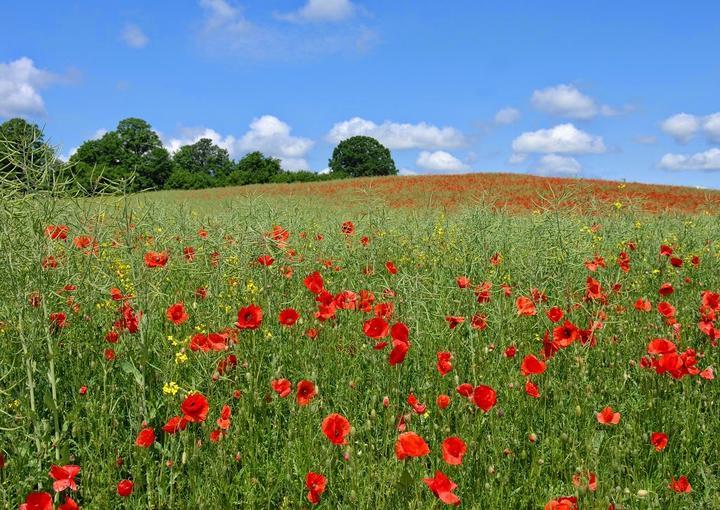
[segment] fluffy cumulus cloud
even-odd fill
[[[135,24],[129,24],[125,26],[121,35],[123,41],[132,48],[140,49],[148,45],[149,39],[139,26]]]
[[[440,150],[435,152],[426,151],[422,151],[419,155],[416,162],[417,166],[425,170],[440,172],[448,172],[446,173],[465,171],[469,169],[468,166],[451,154],[445,151]]]
[[[520,113],[518,109],[511,107],[507,107],[500,110],[495,114],[494,119],[494,123],[504,125],[511,124],[517,121],[520,117]]]
[[[550,153],[581,154],[602,153],[607,151],[602,137],[589,134],[577,128],[571,123],[557,125],[552,128],[523,133],[512,142],[512,148],[515,153]]]
[[[545,175],[562,175],[567,176],[576,175],[580,173],[582,169],[582,165],[573,157],[557,155],[558,154],[546,154],[540,158],[538,169],[538,173]]]
[[[327,142],[338,143],[343,140],[358,135],[374,137],[390,149],[437,149],[462,147],[466,143],[464,135],[458,130],[452,127],[439,127],[422,122],[418,124],[398,123],[387,121],[380,124],[358,117],[335,124],[326,136]]]
[[[708,115],[702,116],[682,112],[667,118],[660,125],[661,130],[665,133],[671,136],[679,143],[686,144],[698,133],[702,130],[710,142],[720,142],[720,112],[713,113]]]
[[[293,22],[339,22],[353,17],[357,9],[355,5],[349,0],[309,0],[299,9],[293,12],[276,14],[277,18]]]
[[[0,117],[27,116],[45,114],[45,105],[40,90],[59,80],[58,76],[45,70],[37,68],[32,60],[27,57],[23,57],[8,63],[0,63]]]
[[[247,132],[238,138],[232,135],[222,135],[211,128],[183,128],[179,137],[164,139],[164,145],[172,152],[176,152],[181,146],[195,143],[202,138],[208,138],[215,144],[227,150],[232,158],[237,158],[251,151],[261,151],[266,155],[280,159],[283,168],[289,171],[305,170],[310,169],[305,156],[315,143],[307,138],[292,136],[290,125],[271,115],[265,115],[252,121]]]
[[[669,153],[664,155],[660,161],[660,167],[668,170],[681,171],[720,171],[720,148],[712,148],[707,151],[693,154],[675,154]]]
[[[616,115],[618,112],[610,106],[598,104],[594,99],[582,93],[573,85],[561,84],[534,91],[531,98],[531,102],[535,108],[552,115],[580,119],[589,119],[600,115],[607,116]]]

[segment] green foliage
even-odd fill
[[[22,182],[26,181],[25,164],[41,167],[54,157],[49,154],[48,147],[45,141],[43,131],[35,124],[30,123],[20,118],[14,118],[0,124],[0,172],[7,178]]]
[[[266,183],[270,182],[275,177],[281,174],[282,170],[279,159],[264,156],[261,152],[256,151],[248,154],[238,161],[236,167],[227,178],[227,184],[234,185],[240,185]]]
[[[397,175],[397,170],[390,151],[374,138],[363,136],[354,136],[339,143],[334,150],[329,165],[333,173],[345,174],[351,177],[363,177],[389,175]]]
[[[233,169],[233,164],[230,158],[227,150],[214,145],[209,138],[203,138],[191,145],[182,146],[173,156],[173,163],[176,169],[182,169],[189,173],[198,175],[202,174],[214,178],[221,180],[225,178]],[[213,182],[212,179],[206,182]]]

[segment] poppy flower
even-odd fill
[[[237,328],[242,330],[247,329],[255,330],[261,325],[263,317],[263,312],[261,308],[251,303],[249,306],[242,308],[238,311],[238,319],[235,325]]]
[[[306,476],[305,483],[308,492],[307,497],[308,501],[314,505],[318,504],[320,500],[320,496],[325,492],[327,482],[327,478],[321,474],[312,472],[308,472]]]
[[[337,413],[332,413],[323,420],[321,428],[326,437],[334,444],[339,445],[347,444],[346,436],[350,433],[350,423],[345,417]]]
[[[541,374],[545,372],[546,368],[546,362],[539,360],[533,355],[527,355],[522,361],[520,369],[523,376],[528,376],[532,374]]]
[[[20,510],[53,510],[53,500],[51,495],[46,492],[32,492],[26,496],[25,503],[20,506]]]
[[[537,386],[529,380],[527,380],[525,386],[525,392],[530,396],[534,398],[539,398],[540,396],[539,390]]]
[[[488,322],[487,316],[483,314],[477,313],[472,316],[471,321],[471,328],[478,330],[483,330],[487,328]]]
[[[397,274],[398,271],[397,268],[392,261],[388,261],[384,264],[388,272],[393,275]]]
[[[271,266],[274,262],[275,259],[273,258],[269,255],[261,255],[261,256],[257,258],[257,262],[261,265],[267,267]]]
[[[166,316],[172,323],[176,325],[180,325],[187,321],[189,317],[187,312],[183,303],[175,303],[167,308],[166,312]]]
[[[131,480],[125,479],[118,482],[116,489],[118,495],[122,497],[126,497],[130,496],[133,492],[134,484]]]
[[[276,379],[271,381],[271,386],[274,391],[282,398],[286,397],[291,393],[292,389],[292,383],[287,379]]]
[[[165,252],[147,252],[144,257],[144,262],[146,267],[150,268],[165,267],[168,261],[169,255]]]
[[[185,429],[187,424],[187,420],[179,416],[174,416],[162,427],[163,431],[169,434],[175,434],[175,433]]]
[[[497,399],[495,390],[489,386],[484,385],[475,386],[473,393],[473,401],[475,405],[487,413],[495,406]]]
[[[290,326],[294,325],[299,318],[299,314],[295,309],[291,308],[287,308],[282,310],[279,315],[279,323],[284,326],[290,327]]]
[[[537,313],[535,305],[531,299],[525,296],[521,296],[516,299],[516,304],[517,312],[519,316],[533,316]]]
[[[231,409],[226,403],[221,410],[220,417],[216,421],[219,428],[223,430],[228,430],[230,426]]]
[[[592,492],[596,491],[597,487],[597,478],[595,473],[591,472],[584,473],[586,474],[579,473],[575,473],[572,478],[573,485],[576,487],[581,487],[583,484],[583,478],[587,478],[587,489]]]
[[[400,434],[395,445],[395,452],[397,460],[403,460],[408,457],[420,457],[428,455],[430,451],[429,447],[422,437],[413,432],[405,432]]]
[[[546,316],[554,323],[558,322],[562,319],[564,315],[562,310],[558,307],[553,307],[546,312]]]
[[[324,288],[324,282],[322,276],[317,271],[307,276],[304,280],[305,287],[313,293],[316,294],[320,293]]]
[[[437,352],[437,368],[441,375],[444,376],[452,370],[452,363],[451,365],[452,354],[449,352]]]
[[[445,462],[450,465],[461,465],[463,457],[467,451],[466,443],[459,437],[452,436],[444,440],[442,444],[442,454]]]
[[[386,337],[390,331],[389,324],[383,319],[379,317],[375,317],[366,321],[363,326],[363,330],[368,338],[378,339]]]
[[[460,505],[460,500],[452,491],[458,486],[440,471],[436,470],[434,478],[423,478],[422,480],[439,500],[448,505]]]
[[[66,240],[69,232],[69,227],[66,225],[48,225],[45,230],[45,236],[51,239],[56,240]]]
[[[454,329],[465,321],[465,317],[459,316],[446,316],[445,320],[447,321],[450,329]]]
[[[460,276],[456,278],[456,280],[457,286],[462,289],[468,288],[470,286],[471,282],[469,278],[465,276]]]
[[[553,343],[560,347],[567,347],[580,338],[580,330],[574,324],[567,320],[562,325],[553,329]]]
[[[467,383],[461,383],[456,389],[457,393],[464,397],[468,397],[468,398],[472,396],[474,391],[474,387],[471,384]]]
[[[141,430],[138,435],[135,441],[135,445],[144,448],[148,448],[154,443],[156,438],[154,430],[152,427],[146,427]]]
[[[410,342],[405,342],[398,340],[392,340],[393,348],[389,356],[388,360],[390,365],[393,366],[399,364],[403,362],[409,350]]]
[[[668,302],[662,302],[658,303],[657,309],[660,314],[667,318],[674,317],[676,312],[676,308]]]
[[[66,496],[65,501],[65,502],[58,506],[56,510],[79,510],[79,505],[71,498]]]
[[[601,411],[596,414],[597,421],[601,424],[606,425],[616,425],[620,422],[621,416],[620,412],[614,412],[611,406],[607,406]]]
[[[77,491],[77,485],[74,479],[79,473],[81,469],[78,465],[68,465],[62,466],[52,465],[49,474],[49,476],[54,480],[53,485],[54,492],[60,492],[68,488],[73,491]]]
[[[560,497],[550,501],[545,505],[544,510],[578,510],[577,499],[574,495],[573,497]]]
[[[677,480],[673,477],[671,478],[671,482],[669,486],[671,489],[677,493],[691,493],[692,489],[691,485],[685,475],[681,475]]]
[[[209,405],[205,396],[200,393],[193,393],[186,398],[181,405],[181,410],[184,415],[184,419],[189,422],[197,423],[204,422],[207,416],[209,409]]]
[[[650,312],[652,308],[651,302],[642,298],[638,298],[634,305],[634,308],[639,311],[646,312]]]
[[[504,356],[508,358],[513,358],[516,354],[517,350],[515,346],[514,345],[510,345],[510,346],[506,348],[504,352]]]
[[[413,393],[410,393],[407,398],[407,402],[413,409],[417,414],[424,414],[426,411],[426,406],[420,403],[417,398]]]
[[[660,295],[665,296],[666,296],[670,295],[674,293],[674,287],[669,283],[664,283],[660,286],[659,291],[658,291]]]
[[[297,391],[296,398],[298,405],[305,406],[309,404],[316,394],[316,389],[314,383],[308,380],[300,380],[297,385]]]
[[[445,394],[442,394],[437,397],[436,401],[436,405],[437,405],[439,409],[443,410],[447,408],[450,404],[451,400],[449,396]]]
[[[653,432],[650,437],[650,443],[654,446],[656,451],[660,452],[666,448],[668,441],[668,436],[661,432]]]

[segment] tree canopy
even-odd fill
[[[355,136],[340,142],[333,151],[332,157],[329,161],[329,166],[333,173],[342,174],[352,177],[365,177],[370,176],[393,175],[398,173],[389,150],[374,138],[363,136]]]

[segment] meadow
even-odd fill
[[[492,175],[488,176],[357,179],[323,183],[251,186],[189,192],[174,191],[77,200],[47,195],[2,201],[0,216],[0,508],[51,509],[332,508],[421,509],[446,507],[566,510],[611,509],[720,509],[720,393],[715,373],[720,366],[720,226],[717,213],[720,192],[623,184]]]

